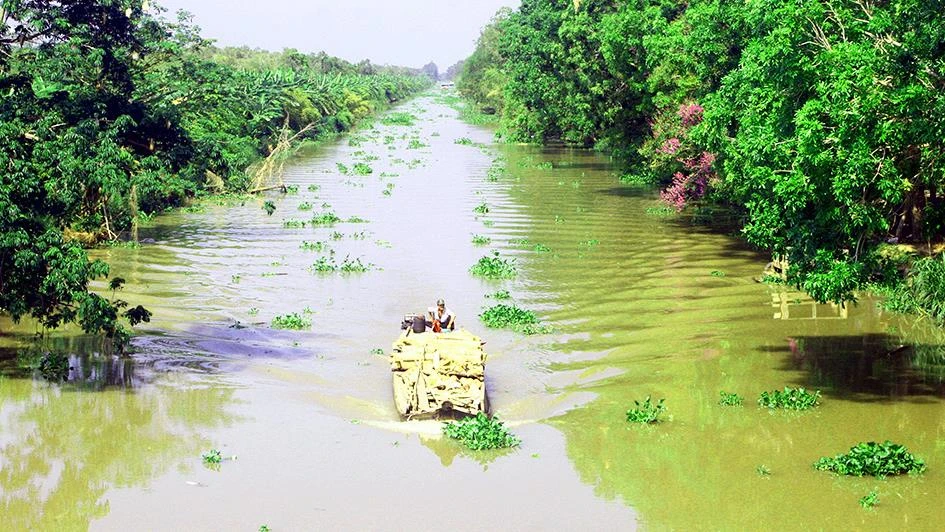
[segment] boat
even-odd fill
[[[390,356],[395,406],[402,419],[456,418],[488,411],[484,374],[487,355],[483,349],[484,341],[464,328],[451,332],[433,332],[417,325],[417,317],[409,315],[404,320],[405,327],[402,333],[393,344]]]

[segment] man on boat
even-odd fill
[[[438,299],[435,307],[429,307],[428,312],[430,321],[429,325],[435,333],[444,330],[454,331],[455,327],[455,316],[452,311],[446,308],[444,299]]]

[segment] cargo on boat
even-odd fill
[[[479,412],[488,412],[484,378],[486,355],[482,347],[483,343],[480,338],[463,329],[452,332],[417,332],[408,327],[394,343],[390,357],[395,407],[404,419],[426,418],[462,414],[474,415]]]

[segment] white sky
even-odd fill
[[[471,55],[481,29],[501,6],[518,7],[519,0],[196,0],[155,0],[172,14],[181,8],[193,14],[203,36],[216,40],[219,45],[244,45],[277,51],[286,48],[295,48],[304,53],[321,51],[354,62],[369,58],[373,63],[415,67],[434,61],[443,73],[448,66]]]

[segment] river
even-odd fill
[[[722,230],[665,211],[653,191],[620,185],[610,160],[590,151],[493,143],[493,131],[463,123],[440,96],[430,93],[395,109],[416,116],[414,126],[376,124],[292,160],[284,177],[298,192],[214,201],[160,216],[140,229],[141,246],[97,251],[127,283],[120,296],[155,313],[133,340],[133,356],[125,360],[72,359],[74,380],[60,386],[25,377],[13,369],[12,346],[32,329],[3,322],[4,373],[0,380],[0,519],[8,529],[71,530],[212,530],[409,529],[706,529],[938,529],[945,518],[945,422],[942,343],[937,331],[918,320],[883,314],[868,297],[847,309],[815,304],[802,294],[758,281],[767,259]],[[404,314],[423,310],[444,297],[463,325],[488,341],[487,386],[492,408],[524,442],[512,452],[471,453],[440,437],[437,422],[400,422],[392,405],[389,365],[375,350],[388,350]],[[861,440],[901,442],[930,465],[924,476],[885,479],[837,477],[811,467],[818,458],[846,451]],[[532,336],[486,328],[477,318],[497,290],[509,290],[515,304],[535,310],[554,332]],[[759,393],[791,385],[822,391],[822,406],[807,413],[770,412],[755,405]],[[518,277],[492,283],[470,276],[469,267],[493,249],[516,262]],[[653,426],[629,426],[624,412],[646,396],[666,399],[666,421]],[[336,263],[360,260],[370,271],[317,273],[309,268],[321,257]],[[273,317],[290,313],[312,319],[310,331],[271,329]],[[328,211],[344,220],[332,226],[293,226]],[[719,391],[737,392],[747,399],[742,407],[719,406]],[[200,455],[214,447],[226,457],[217,469],[203,466]],[[879,494],[879,506],[865,511],[856,501],[872,490]],[[87,340],[68,333],[55,340],[64,347],[84,346]],[[359,161],[373,168],[370,175],[345,175]],[[271,216],[262,208],[265,199],[277,205]],[[487,246],[472,243],[474,234],[491,240]]]

